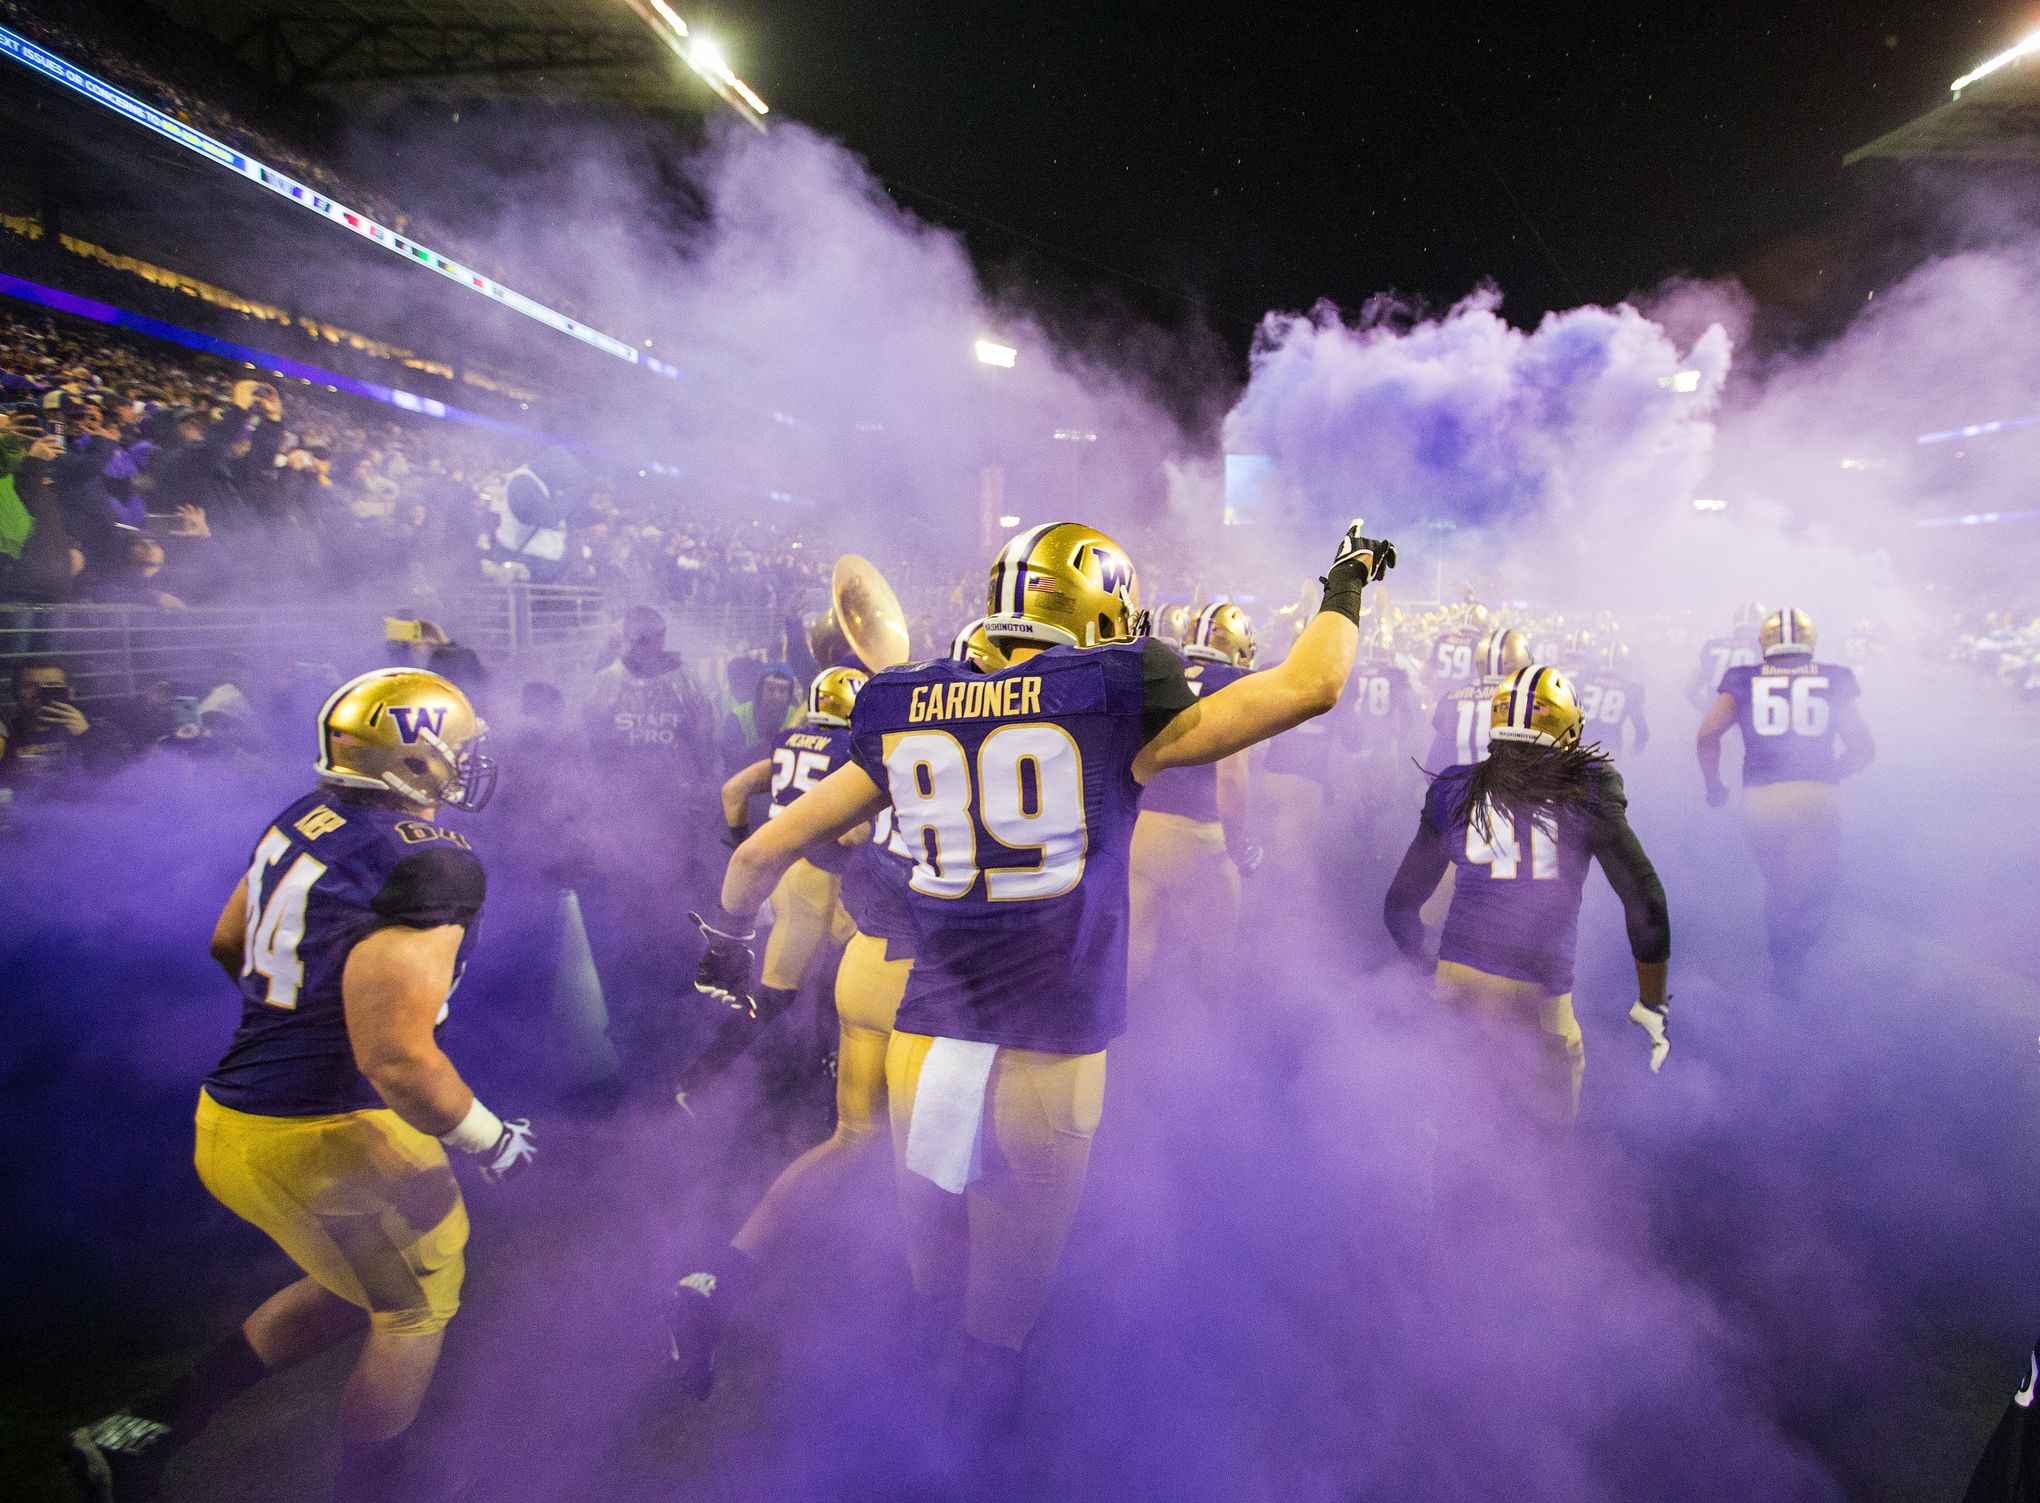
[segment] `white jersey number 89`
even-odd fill
[[[884,760],[898,832],[915,864],[909,887],[927,896],[953,900],[968,895],[980,875],[977,841],[979,828],[1001,847],[1037,853],[1033,866],[983,868],[987,898],[992,902],[1034,901],[1072,892],[1082,877],[1088,846],[1080,749],[1068,732],[1051,723],[1000,726],[983,739],[973,768],[962,742],[945,730],[901,732],[886,738]]]

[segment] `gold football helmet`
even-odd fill
[[[1007,666],[1006,656],[986,634],[986,617],[979,617],[966,624],[953,638],[949,655],[954,661],[971,663],[981,673],[994,673]]]
[[[1255,636],[1251,619],[1238,605],[1227,602],[1211,604],[1200,611],[1190,625],[1184,648],[1185,656],[1191,660],[1229,664],[1242,669],[1253,669],[1255,657]]]
[[[1786,607],[1765,618],[1759,633],[1759,642],[1765,659],[1799,655],[1811,656],[1815,647],[1818,633],[1809,614],[1796,608]]]
[[[1047,647],[1057,645],[1088,647],[1136,640],[1149,634],[1149,614],[1138,605],[1138,587],[1133,565],[1125,550],[1106,534],[1082,524],[1060,523],[1041,525],[1018,534],[999,552],[990,570],[985,632],[994,643]]]
[[[806,721],[810,724],[839,727],[848,727],[855,698],[868,680],[868,675],[860,669],[838,665],[823,671],[811,683],[807,698]]]
[[[1488,633],[1478,642],[1475,659],[1480,673],[1488,679],[1503,679],[1530,665],[1531,657],[1527,640],[1521,631],[1511,628],[1502,628]]]
[[[1516,741],[1564,749],[1578,745],[1583,720],[1570,680],[1557,668],[1533,664],[1517,670],[1497,689],[1491,701],[1490,736],[1491,741]]]
[[[486,751],[486,727],[463,692],[445,677],[422,669],[386,668],[365,673],[341,685],[325,702],[318,719],[320,749],[316,768],[321,781],[342,787],[396,794],[423,807],[442,804],[470,811],[483,807],[495,789],[496,770]]]

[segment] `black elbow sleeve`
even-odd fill
[[[1638,962],[1649,964],[1664,963],[1670,959],[1671,937],[1668,903],[1661,880],[1646,866],[1646,871],[1633,892],[1624,895],[1627,930],[1633,957]]]

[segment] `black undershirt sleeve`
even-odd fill
[[[418,928],[433,928],[451,924],[471,926],[485,898],[486,882],[480,863],[468,852],[448,844],[434,844],[403,857],[391,871],[370,905],[384,924]]]
[[[1422,819],[1393,879],[1384,902],[1383,918],[1395,945],[1407,959],[1420,965],[1426,964],[1421,908],[1435,890],[1451,862],[1446,841],[1429,819]]]
[[[1143,639],[1143,684],[1142,745],[1152,741],[1177,715],[1194,703],[1196,697],[1189,684],[1182,662],[1166,643],[1152,637]]]
[[[1626,798],[1619,775],[1610,768],[1605,775],[1590,828],[1589,845],[1624,908],[1626,926],[1633,957],[1643,964],[1661,963],[1669,960],[1671,941],[1668,904],[1663,885],[1626,818]]]

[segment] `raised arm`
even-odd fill
[[[1365,585],[1381,578],[1396,560],[1393,544],[1363,537],[1357,520],[1344,536],[1326,577],[1320,609],[1284,660],[1270,669],[1243,677],[1178,714],[1137,754],[1131,772],[1143,785],[1164,769],[1215,762],[1334,708],[1350,677],[1358,642],[1358,623]]]

